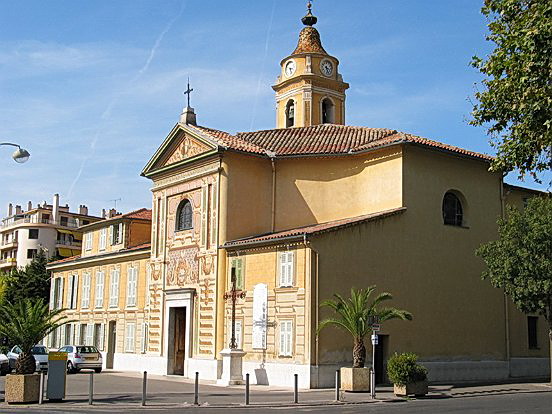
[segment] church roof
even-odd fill
[[[479,153],[425,138],[391,129],[350,126],[331,124],[322,124],[306,127],[285,128],[245,132],[239,132],[235,135],[212,129],[198,126],[191,127],[207,135],[221,146],[231,149],[258,154],[265,154],[274,156],[344,155],[358,153],[382,147],[404,143],[411,143],[488,161],[492,160],[491,156]]]
[[[378,220],[402,213],[406,211],[406,207],[392,209],[364,215],[305,226],[287,230],[234,240],[226,242],[222,247],[225,248],[238,248],[246,245],[271,243],[284,240],[295,239],[300,239],[309,235],[318,234],[337,230],[359,224],[364,222]]]

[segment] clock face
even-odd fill
[[[330,60],[324,59],[326,60],[322,60],[320,66],[321,71],[324,76],[331,76],[333,73],[333,64]]]
[[[285,75],[288,77],[292,76],[295,73],[296,69],[296,63],[294,60],[290,60],[285,64],[284,71]]]

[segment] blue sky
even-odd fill
[[[17,142],[32,153],[30,161],[19,166],[10,159],[11,148],[0,147],[0,211],[4,217],[7,202],[22,203],[49,200],[56,191],[74,209],[80,204],[88,204],[92,214],[113,206],[113,199],[121,198],[117,209],[124,211],[151,205],[150,182],[138,174],[178,119],[186,98],[182,95],[188,75],[194,89],[192,98],[199,124],[231,132],[273,128],[275,121],[272,85],[279,72],[279,61],[294,50],[305,10],[305,0],[224,1],[172,0],[58,0],[54,1],[0,0],[0,141]],[[350,87],[347,93],[347,124],[392,128],[481,152],[493,154],[484,130],[467,125],[471,108],[469,99],[482,75],[468,65],[472,55],[489,53],[491,45],[485,41],[486,21],[480,13],[481,0],[439,1],[375,0],[315,0],[313,10],[325,49],[340,60],[340,70]],[[527,179],[526,187],[545,189]]]

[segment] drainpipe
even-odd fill
[[[508,298],[505,291],[503,290],[505,321],[506,350],[506,358],[508,365],[508,377],[512,376],[511,375],[511,359],[510,338],[509,315],[509,309]],[[500,198],[501,218],[504,219],[505,217],[505,199],[506,195],[504,193],[504,178],[507,174],[503,172],[500,178]]]
[[[272,175],[272,188],[271,211],[271,232],[275,232],[275,210],[276,180],[275,154],[276,153],[267,151],[267,155],[269,156],[271,161]]]
[[[311,352],[314,352],[314,362],[316,367],[319,368],[319,337],[315,334],[318,327],[319,319],[319,251],[313,247],[311,243],[307,238],[305,233],[304,238],[305,247],[306,245],[315,256],[314,273],[314,278],[313,275],[312,267],[310,276],[311,290],[309,297],[314,296],[314,323],[310,325],[314,328],[314,347],[310,346]],[[318,384],[320,374],[317,369]],[[311,304],[309,312],[312,312],[312,300]]]

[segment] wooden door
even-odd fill
[[[174,354],[175,358],[174,369],[174,374],[179,375],[184,375],[185,346],[186,332],[186,308],[176,308],[174,322],[175,320],[174,333]]]

